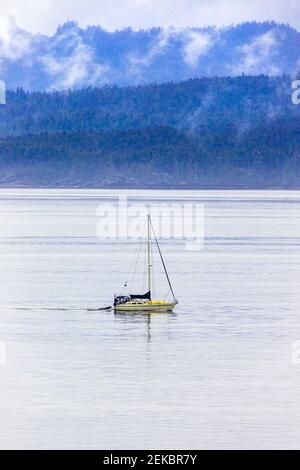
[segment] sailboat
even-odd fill
[[[165,312],[172,311],[178,303],[174,293],[166,266],[153,226],[150,214],[148,214],[147,217],[147,267],[148,289],[147,293],[141,295],[135,294],[115,296],[114,299],[114,308],[115,312]],[[151,249],[152,245],[152,234],[161,260],[165,275],[167,279],[170,291],[172,295],[172,300],[154,300],[152,297],[152,255]]]

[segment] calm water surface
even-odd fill
[[[132,200],[155,203],[193,200],[205,206],[205,245],[199,253],[186,251],[183,243],[175,240],[163,241],[162,246],[180,304],[174,314],[126,316],[107,311],[94,312],[86,309],[111,304],[112,297],[125,280],[136,246],[129,241],[121,240],[101,241],[96,236],[96,209],[99,204],[116,201],[117,191],[0,190],[0,342],[6,353],[0,365],[0,406],[1,410],[0,447],[4,449],[24,448],[67,449],[209,448],[300,448],[300,365],[292,364],[292,343],[300,339],[300,192],[228,192],[128,191]]]

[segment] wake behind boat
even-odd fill
[[[155,234],[150,215],[148,213],[147,218],[148,237],[147,235],[147,266],[148,288],[148,292],[144,294],[138,294],[120,295],[114,297],[114,310],[117,312],[165,312],[172,311],[178,303],[173,290],[169,276],[157,238]],[[152,233],[163,266],[165,275],[167,279],[170,291],[172,296],[172,300],[156,300],[152,299],[152,253],[151,249],[152,245]]]

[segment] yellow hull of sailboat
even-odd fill
[[[140,312],[138,311],[152,312],[150,311],[157,312],[164,312],[171,311],[176,307],[176,302],[172,302],[157,300],[152,300],[145,302],[128,302],[121,304],[115,306],[115,311],[135,311]]]

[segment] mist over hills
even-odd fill
[[[20,87],[26,90],[65,90],[70,88],[97,87],[107,84],[123,86],[186,80],[190,78],[219,76],[256,75],[264,74],[274,76],[285,74],[298,74],[300,63],[300,33],[287,25],[271,22],[267,23],[248,23],[219,29],[215,27],[199,28],[170,29],[155,28],[148,30],[133,31],[130,27],[121,31],[107,32],[99,26],[91,26],[83,30],[74,22],[69,22],[58,27],[54,36],[33,35],[17,27],[10,17],[2,17],[0,32],[0,79],[5,81],[9,89]]]
[[[110,86],[47,93],[43,92],[26,92],[22,89],[7,93],[7,104],[0,107],[0,137],[45,133],[89,131],[105,131],[135,129],[168,126],[196,136],[201,134],[204,129],[221,129],[231,127],[237,138],[243,136],[254,126],[264,123],[270,125],[278,118],[292,119],[299,117],[299,107],[294,105],[291,100],[292,90],[290,76],[270,77],[262,75],[251,77],[233,77],[192,79],[178,83],[171,82],[158,85],[154,84],[134,87],[122,87]]]
[[[274,23],[249,23],[218,29],[212,26],[203,28],[133,30],[129,28],[119,31],[109,32],[96,25],[82,30],[74,21],[59,26],[54,36],[34,35],[18,28],[12,19],[2,17],[0,26],[0,79],[5,81],[8,89],[6,106],[0,106],[0,187],[76,187],[203,188],[300,188],[300,106],[292,105],[291,77],[297,77],[300,66],[300,33],[287,25]]]
[[[27,93],[22,89],[8,93],[7,105],[0,107],[0,187],[84,187],[185,188],[300,188],[300,107],[291,103],[291,77],[243,76],[238,77],[193,79],[183,82],[120,88],[116,86],[50,93],[41,92]]]

